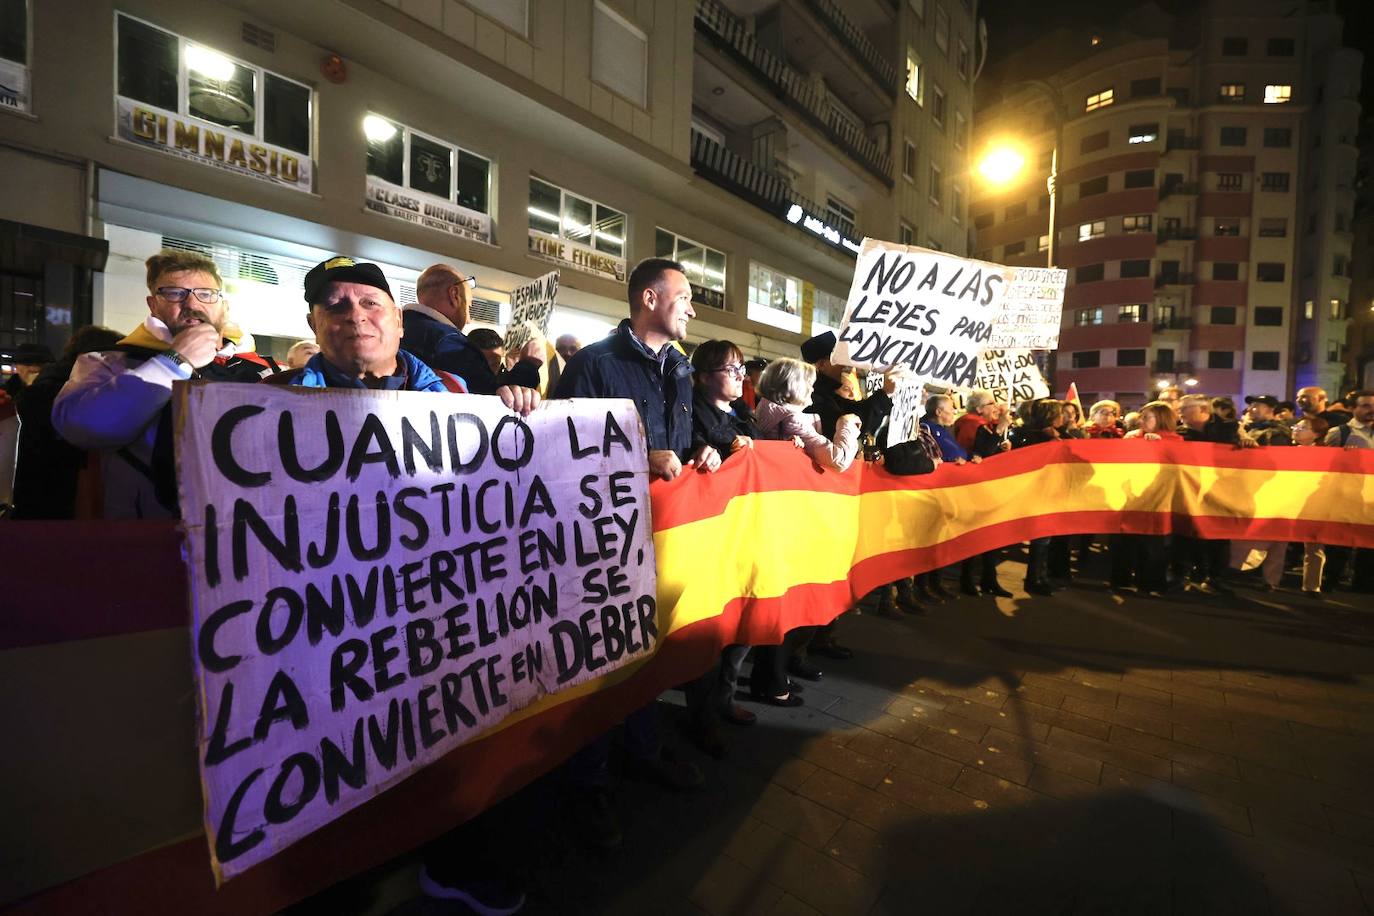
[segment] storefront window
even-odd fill
[[[0,0],[0,107],[27,112],[29,108],[29,0]]]
[[[720,309],[725,309],[725,271],[726,257],[724,253],[662,229],[656,229],[656,256],[672,259],[682,263],[687,278],[692,287],[694,303]]]
[[[625,240],[627,221],[625,214],[603,204],[584,198],[541,179],[530,177],[530,203],[528,209],[530,231],[529,252],[533,256],[622,281],[625,277]]]
[[[847,298],[817,289],[814,295],[811,335],[832,331],[838,334],[843,319]]]
[[[802,288],[800,280],[755,262],[751,262],[750,269],[748,319],[800,334],[801,326],[801,294]]]
[[[362,123],[366,139],[368,187],[366,203],[369,209],[464,237],[488,242],[492,240],[491,220],[487,208],[491,164],[488,160],[439,139],[425,135],[376,114],[368,114]],[[422,199],[407,192],[429,196]]]

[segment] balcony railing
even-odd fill
[[[863,32],[852,23],[833,0],[805,0],[805,5],[825,24],[829,26],[836,38],[853,54],[855,58],[883,89],[889,97],[895,97],[898,85],[897,71],[893,64],[883,56]]]
[[[700,131],[691,130],[691,160],[694,170],[707,179],[779,218],[791,223],[854,257],[858,254],[858,241],[854,234],[854,227],[846,221],[836,221],[827,216],[824,208],[792,190],[785,179],[758,166],[717,143]]]
[[[1161,274],[1156,277],[1155,286],[1160,287],[1174,285],[1192,285],[1195,281],[1195,276],[1191,273],[1174,273],[1170,274]]]
[[[1191,319],[1184,317],[1173,317],[1175,318],[1156,319],[1153,323],[1154,331],[1184,330],[1191,327]]]
[[[787,105],[800,114],[863,167],[889,187],[893,187],[890,156],[860,130],[831,107],[828,100],[815,90],[806,78],[757,43],[742,21],[716,0],[698,0],[695,20],[697,28],[708,37],[726,54],[771,88]]]
[[[1195,240],[1197,236],[1197,230],[1193,227],[1181,227],[1161,228],[1157,236],[1157,241],[1161,243],[1178,240],[1179,241],[1190,241]]]
[[[1179,181],[1167,183],[1160,188],[1159,197],[1161,200],[1175,194],[1192,195],[1197,195],[1199,192],[1198,182]]]

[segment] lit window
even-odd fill
[[[1079,241],[1082,242],[1105,235],[1105,221],[1095,221],[1081,224],[1079,228]]]
[[[1087,96],[1085,106],[1085,110],[1089,112],[1112,105],[1114,100],[1114,88],[1108,87],[1096,93]]]
[[[922,89],[922,68],[920,58],[909,48],[907,56],[907,68],[906,91],[909,97],[919,104],[923,104]]]
[[[1048,234],[1039,236],[1037,246],[1039,252],[1047,252],[1049,247],[1049,240],[1050,238]]]
[[[801,329],[801,311],[802,283],[798,278],[787,275],[755,262],[750,263],[748,295],[748,319],[798,333]]]
[[[1243,103],[1245,99],[1245,83],[1222,83],[1219,88],[1219,97],[1222,102],[1237,103]]]
[[[725,306],[726,257],[724,253],[660,228],[655,231],[656,247],[655,256],[677,261],[683,265],[685,275],[692,288],[692,301],[696,304],[702,304],[722,310]]]
[[[1336,297],[1329,300],[1329,316],[1333,319],[1341,319],[1343,316],[1342,301]]]
[[[22,111],[29,111],[29,4],[23,0],[12,1],[0,4],[0,108]],[[961,53],[967,54],[961,41]]]
[[[480,214],[488,214],[491,164],[487,159],[451,144],[425,135],[376,114],[369,113],[362,122],[367,142],[366,173],[372,178],[454,202],[462,207]],[[489,240],[489,227],[479,231],[474,228],[474,232],[462,234]],[[368,205],[373,205],[373,195],[368,194]]]
[[[617,258],[623,258],[625,252],[626,218],[624,214],[599,203],[581,197],[532,176],[529,181],[530,201],[528,208],[529,226],[531,230],[562,238]]]
[[[1123,233],[1132,233],[1149,232],[1153,230],[1153,215],[1143,215],[1127,216],[1123,217]]]
[[[1102,324],[1103,318],[1103,309],[1100,307],[1076,310],[1075,321],[1076,326],[1083,326],[1098,325]]]
[[[1265,104],[1281,104],[1290,102],[1292,99],[1292,85],[1270,84],[1265,86],[1264,101]]]
[[[1128,144],[1139,144],[1152,142],[1156,140],[1158,136],[1158,124],[1145,124],[1131,126],[1128,134]]]
[[[1118,310],[1118,323],[1139,323],[1145,320],[1146,312],[1146,306],[1138,304],[1120,306]]]

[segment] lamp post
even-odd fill
[[[1053,142],[1051,152],[1050,170],[1046,183],[1049,196],[1047,260],[1046,267],[1056,267],[1057,245],[1058,173],[1058,162],[1062,139],[1063,125],[1068,117],[1061,93],[1047,81],[1031,79],[1018,82],[1013,89],[1028,88],[1039,92],[1049,100],[1053,110]],[[1017,176],[1025,164],[1025,156],[1011,147],[1004,146],[991,149],[979,164],[978,170],[986,179],[995,184],[1009,183]]]

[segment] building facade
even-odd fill
[[[978,149],[1015,137],[1030,167],[1013,187],[975,186],[974,216],[979,254],[1009,263],[1043,263],[1049,228],[1046,183],[1057,124],[1061,133],[1057,191],[1057,263],[1069,272],[1055,382],[1061,393],[1073,381],[1085,398],[1113,397],[1135,407],[1168,384],[1218,395],[1285,394],[1307,384],[1338,388],[1345,374],[1361,54],[1341,45],[1341,20],[1326,5],[1220,0],[1184,17],[1142,16],[1134,33],[1104,31],[1053,35],[1047,44],[1012,56],[1002,101],[979,109]],[[1028,76],[1045,81],[1043,90],[1018,81]]]
[[[9,179],[0,210],[5,348],[39,339],[58,349],[74,325],[93,322],[126,331],[145,316],[142,261],[165,244],[206,251],[219,262],[230,294],[230,316],[275,355],[308,333],[300,290],[304,271],[329,254],[344,253],[381,263],[403,305],[414,299],[414,279],[426,265],[445,260],[476,276],[474,321],[500,327],[508,317],[510,289],[557,268],[562,282],[549,333],[598,339],[625,314],[625,272],[644,256],[667,255],[685,263],[698,312],[690,339],[729,337],[751,355],[795,355],[804,336],[839,324],[859,242],[866,234],[967,252],[965,161],[972,116],[975,21],[972,0],[695,0],[316,0],[181,4],[168,0],[32,1],[7,5],[0,58],[0,168]]]

